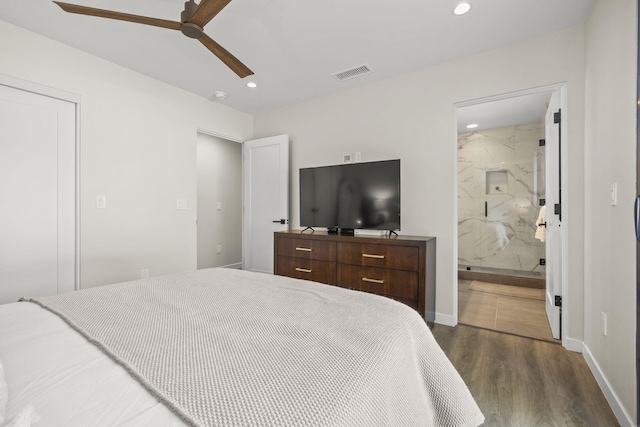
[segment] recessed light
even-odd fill
[[[454,14],[459,16],[465,14],[471,9],[471,5],[467,2],[463,2],[463,3],[458,4],[453,11]]]
[[[477,128],[480,125],[476,124],[470,124],[466,126],[466,128],[471,129]]]
[[[247,86],[250,88],[256,88],[257,86],[257,84],[255,82],[251,81],[247,83]]]

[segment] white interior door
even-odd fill
[[[288,229],[289,207],[289,139],[287,134],[277,136],[247,141],[243,145],[243,269],[253,271],[268,273],[273,273],[274,251],[274,232]]]
[[[561,268],[562,264],[562,246],[560,194],[561,190],[560,165],[560,147],[561,143],[560,136],[561,123],[555,123],[554,114],[560,113],[560,104],[559,95],[556,90],[551,98],[545,119],[545,130],[546,182],[546,213],[545,217],[546,223],[546,257],[548,261],[546,267],[546,310],[553,337],[561,340],[561,306],[556,305],[556,297],[562,298]],[[559,213],[555,213],[556,207],[560,209]]]
[[[39,296],[71,291],[76,288],[76,258],[75,243],[76,239],[75,176],[76,104],[8,86],[0,85],[0,198],[3,206],[0,213],[0,303],[16,302],[20,297]]]

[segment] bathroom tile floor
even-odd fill
[[[545,311],[544,289],[536,289],[459,279],[458,284],[458,295],[459,323],[530,338],[556,343],[562,343],[552,337]]]

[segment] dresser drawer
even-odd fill
[[[432,237],[408,236],[400,236],[396,238],[369,236],[351,236],[333,235],[320,232],[310,233],[298,231],[277,231],[274,237],[274,272],[278,275],[310,280],[327,284],[381,295],[403,303],[418,311],[428,323],[435,320],[435,261],[436,239]]]
[[[309,239],[298,238],[294,239],[290,238],[279,238],[278,243],[278,256],[283,256],[306,259],[328,261],[336,261],[336,243],[329,241],[321,241]]]
[[[338,286],[349,287],[360,290],[401,299],[406,299],[414,301],[418,299],[418,272],[403,271],[371,267],[341,264],[337,265],[337,282]]]
[[[339,263],[402,270],[419,271],[419,251],[417,247],[351,243],[338,243],[337,250]]]
[[[333,262],[322,261],[280,256],[277,260],[277,270],[279,275],[334,285],[336,284],[336,264]]]

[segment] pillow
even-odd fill
[[[5,422],[7,402],[8,400],[8,390],[5,378],[3,365],[0,359],[0,426]]]

